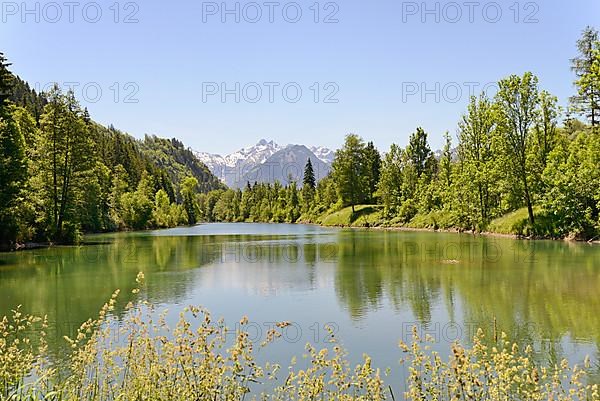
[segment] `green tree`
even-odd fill
[[[316,181],[313,167],[310,157],[307,161],[304,171],[302,191],[302,206],[303,212],[308,212],[313,206],[315,196],[316,188]]]
[[[137,230],[142,230],[148,228],[150,222],[152,217],[153,205],[151,201],[139,191],[129,192],[122,195],[120,203],[122,208],[122,216],[125,226]]]
[[[547,188],[543,198],[543,207],[549,211],[555,220],[555,232],[558,237],[569,235],[579,238],[592,238],[600,232],[600,136],[589,132],[580,132],[571,143],[563,143],[553,149],[550,154],[543,178]]]
[[[497,157],[498,152],[497,139],[498,132],[499,108],[483,94],[478,98],[472,96],[466,113],[459,124],[459,141],[458,154],[460,166],[459,175],[459,186],[458,190],[461,195],[460,207],[466,215],[470,228],[483,228],[494,216],[494,210],[497,206],[499,200],[496,192],[498,185],[499,177],[497,165],[499,161]]]
[[[571,60],[571,69],[576,74],[575,86],[577,87],[578,93],[571,98],[571,102],[572,110],[587,117],[593,127],[600,125],[600,74],[597,73],[600,68],[600,42],[598,30],[588,26],[583,31],[581,37],[577,42],[578,56]]]
[[[99,161],[97,161],[93,168],[82,173],[82,178],[85,182],[85,188],[78,203],[78,218],[84,231],[93,232],[99,232],[112,229],[112,224],[110,216],[110,206],[109,199],[111,186],[110,181],[111,170]]]
[[[447,131],[444,135],[444,146],[442,150],[442,156],[440,160],[441,177],[446,188],[450,188],[452,181],[452,162],[453,164],[452,155],[452,141],[450,136]]]
[[[14,119],[10,107],[0,103],[0,248],[9,248],[13,246],[18,233],[18,222],[16,217],[19,200],[27,175],[27,165],[25,157],[25,142],[22,133]]]
[[[153,213],[153,220],[157,228],[166,228],[175,225],[174,219],[171,216],[171,206],[168,195],[165,190],[161,189],[156,193],[155,198]]]
[[[531,129],[537,118],[538,113],[537,108],[539,100],[538,85],[538,78],[528,71],[521,77],[514,75],[500,81],[497,101],[500,107],[504,125],[502,132],[507,146],[509,165],[506,166],[507,170],[511,171],[522,186],[523,198],[528,211],[529,224],[533,227],[535,221],[533,209],[533,199],[529,179],[531,172],[528,156],[532,145],[531,136]]]
[[[138,230],[142,230],[147,228],[151,225],[155,194],[151,179],[147,173],[144,173],[139,183],[135,192],[130,192],[124,193],[121,197],[121,212],[123,220],[126,226]]]
[[[300,206],[297,187],[296,182],[292,181],[287,189],[287,222],[293,223],[297,221],[300,216]]]
[[[337,190],[332,174],[328,174],[326,177],[319,181],[316,192],[315,199],[315,205],[317,214],[322,213],[330,209],[334,205],[338,202]]]
[[[303,185],[304,187],[308,187],[314,190],[316,187],[316,181],[313,166],[310,158],[309,158],[305,166],[303,180]]]
[[[369,187],[368,201],[371,202],[373,201],[373,197],[377,190],[377,185],[380,179],[380,173],[382,161],[381,160],[381,156],[379,152],[375,147],[372,141],[369,141],[365,149],[365,160],[367,165],[368,177],[368,189]]]
[[[351,206],[353,214],[355,211],[355,206],[364,202],[369,198],[369,183],[370,178],[365,155],[365,145],[362,139],[356,135],[351,134],[346,136],[345,142],[343,148],[338,151],[332,166],[332,175],[337,187],[338,194],[343,206]]]
[[[43,197],[46,201],[45,218],[48,236],[53,240],[73,242],[80,223],[78,216],[77,206],[85,187],[85,178],[83,173],[90,168],[90,155],[93,154],[91,144],[86,125],[82,117],[83,113],[72,92],[64,94],[56,85],[49,93],[48,103],[45,108],[41,121],[41,128],[39,172],[43,179]]]
[[[187,221],[188,225],[193,225],[197,223],[198,219],[198,205],[196,196],[197,192],[198,184],[198,180],[194,177],[188,177],[183,180],[181,187],[181,195],[183,200],[183,204],[187,217]]]
[[[121,202],[122,196],[127,192],[128,186],[128,175],[124,167],[120,164],[115,167],[112,176],[112,180],[110,193],[108,198],[109,206],[109,213],[112,229],[121,229],[124,223],[122,216],[122,210],[123,210]]]
[[[542,169],[545,168],[547,159],[549,154],[556,144],[557,140],[557,119],[560,114],[560,108],[558,105],[558,98],[545,91],[541,91],[539,95],[539,111],[538,118],[535,125],[535,139],[539,163],[542,165]]]
[[[9,104],[8,99],[11,95],[12,83],[12,75],[8,70],[9,65],[1,52],[0,55],[0,249],[11,248],[16,240],[18,223],[16,217],[16,209],[27,175],[27,168],[24,137],[19,125],[15,119],[16,108]]]
[[[0,108],[5,107],[7,101],[11,98],[13,90],[13,78],[12,73],[8,69],[11,64],[7,62],[7,61],[2,52],[0,52]]]
[[[428,143],[427,133],[420,127],[418,127],[415,133],[412,134],[410,138],[409,143],[406,149],[406,153],[411,162],[411,163],[415,170],[418,178],[427,171],[428,162],[433,155],[430,147]]]
[[[378,194],[381,199],[384,206],[384,211],[388,217],[396,213],[403,202],[403,194],[402,189],[403,185],[404,151],[397,144],[392,144],[389,151],[383,159],[380,178],[378,186],[379,190]]]

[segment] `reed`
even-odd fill
[[[174,328],[166,323],[166,312],[157,313],[149,303],[142,301],[126,305],[126,317],[120,326],[115,324],[112,312],[118,300],[118,290],[102,308],[97,318],[84,323],[73,338],[64,338],[71,346],[71,355],[60,372],[69,371],[68,375],[61,374],[47,363],[45,337],[46,321],[42,319],[24,315],[17,309],[10,318],[0,320],[0,398],[8,400],[87,400],[91,401],[120,400],[204,400],[227,401],[251,399],[283,401],[336,400],[375,400],[396,399],[392,386],[385,386],[380,370],[372,366],[371,359],[366,355],[357,366],[350,366],[346,353],[332,333],[329,345],[322,350],[307,344],[304,363],[300,364],[294,360],[285,370],[277,363],[257,364],[255,348],[267,347],[281,337],[281,331],[290,323],[282,322],[269,332],[265,341],[259,345],[253,344],[246,330],[248,319],[243,317],[236,332],[229,331],[222,320],[214,320],[207,310],[191,306],[183,309]],[[598,386],[589,382],[588,366],[569,366],[566,361],[551,367],[537,366],[533,361],[531,347],[521,350],[502,335],[495,346],[487,345],[481,331],[475,336],[472,347],[467,348],[455,343],[449,358],[445,360],[437,353],[430,350],[429,338],[420,338],[415,329],[411,344],[399,343],[403,354],[401,362],[407,366],[409,374],[405,388],[404,399],[417,401],[430,400],[600,400]],[[136,281],[142,286],[144,277],[141,273]],[[31,332],[36,334],[35,342],[31,340]]]

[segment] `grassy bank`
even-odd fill
[[[540,208],[533,209],[536,220],[533,227],[529,224],[527,209],[523,208],[492,220],[484,230],[474,230],[458,225],[454,217],[442,211],[436,211],[425,214],[418,214],[406,222],[399,219],[389,219],[385,217],[382,206],[376,205],[357,205],[353,214],[351,206],[335,211],[328,211],[321,215],[306,221],[330,227],[355,227],[359,228],[374,227],[397,229],[407,229],[456,232],[474,232],[482,234],[491,234],[511,236],[518,238],[543,239],[551,239],[594,240],[593,232],[586,235],[574,235],[563,232],[554,218]]]
[[[98,318],[84,323],[74,338],[64,338],[70,344],[71,354],[57,370],[49,366],[45,356],[45,320],[16,313],[0,320],[0,400],[174,400],[299,400],[414,400],[543,400],[558,399],[567,401],[600,399],[598,385],[592,383],[587,357],[583,367],[570,366],[565,359],[556,365],[544,366],[535,361],[531,347],[522,348],[511,342],[501,333],[486,337],[480,329],[469,348],[454,343],[448,358],[430,350],[431,339],[418,337],[416,329],[410,343],[399,342],[399,360],[407,369],[408,374],[405,383],[386,383],[382,371],[372,365],[370,357],[365,355],[360,363],[351,367],[345,351],[331,331],[329,344],[320,349],[307,344],[305,357],[283,370],[279,360],[259,366],[255,358],[260,349],[278,341],[289,322],[280,322],[271,330],[262,344],[253,344],[247,331],[249,320],[243,317],[235,331],[231,331],[220,321],[213,320],[209,312],[197,307],[185,307],[174,327],[167,324],[166,313],[157,319],[151,304],[141,301],[126,305],[126,317],[119,321],[110,314],[119,301],[117,291],[101,311]],[[142,283],[143,276],[138,275],[138,283]]]

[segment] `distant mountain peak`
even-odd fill
[[[271,157],[280,152],[285,150],[284,154],[288,155],[285,159],[292,160],[296,160],[306,157],[311,158],[312,163],[319,162],[323,163],[322,169],[328,172],[328,166],[332,163],[335,152],[327,148],[323,147],[308,146],[297,144],[292,144],[285,146],[281,146],[274,141],[263,138],[258,141],[255,145],[243,148],[235,152],[224,156],[201,152],[196,152],[196,156],[209,168],[214,175],[218,177],[229,186],[236,186],[249,171],[256,170],[256,167],[265,164]]]
[[[274,141],[273,140],[269,141],[268,141],[265,139],[261,139],[257,144],[257,146],[265,146],[269,145],[273,146],[276,145]]]

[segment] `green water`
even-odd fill
[[[286,364],[293,354],[301,355],[305,342],[325,342],[324,325],[331,325],[356,360],[366,351],[380,367],[396,367],[400,354],[397,348],[398,339],[407,337],[413,325],[437,339],[436,347],[444,352],[455,339],[467,343],[477,326],[491,333],[494,324],[517,341],[535,344],[540,358],[552,360],[564,356],[578,361],[588,354],[597,360],[600,341],[600,245],[544,241],[532,242],[454,234],[330,229],[310,226],[251,224],[212,224],[163,231],[90,236],[86,246],[53,248],[0,255],[0,316],[20,304],[26,312],[47,316],[51,324],[49,337],[52,355],[58,359],[68,352],[62,336],[72,334],[83,321],[93,316],[116,288],[122,289],[122,301],[135,300],[131,292],[138,270],[146,274],[146,289],[136,297],[144,297],[161,309],[168,308],[174,315],[187,304],[202,305],[232,326],[245,314],[251,319],[252,339],[263,341],[271,321],[293,321],[282,342],[269,351],[269,358]],[[118,307],[114,314],[123,314]]]

